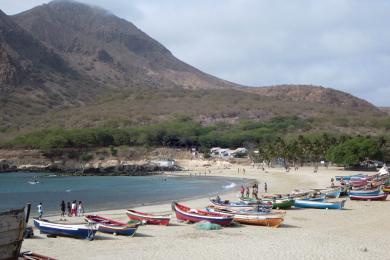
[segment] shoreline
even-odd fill
[[[178,222],[173,215],[171,225],[165,227],[148,225],[140,227],[134,237],[130,238],[98,233],[98,237],[93,241],[89,241],[58,237],[54,239],[47,238],[34,230],[39,239],[26,239],[23,244],[23,250],[30,250],[61,259],[128,259],[129,253],[136,259],[162,259],[171,260],[190,256],[191,259],[209,259],[211,251],[214,259],[229,259],[233,258],[258,259],[259,255],[264,259],[337,259],[344,258],[367,259],[386,259],[388,252],[386,245],[390,243],[390,238],[387,234],[390,229],[390,202],[361,202],[348,200],[346,204],[346,210],[332,210],[298,209],[288,210],[283,225],[277,229],[255,226],[240,225],[235,227],[228,227],[215,231],[201,231],[196,229],[194,225]],[[326,169],[321,167],[317,173],[313,173],[313,168],[301,168],[295,172],[285,173],[283,169],[275,168],[267,169],[263,172],[250,166],[235,165],[229,169],[222,169],[215,166],[211,166],[212,176],[237,177],[244,177],[237,174],[237,167],[246,169],[245,178],[253,179],[259,182],[260,193],[263,194],[262,186],[266,181],[269,189],[268,193],[290,192],[294,188],[317,188],[329,186],[331,176],[357,173],[334,168]],[[169,203],[152,205],[144,205],[134,209],[140,211],[161,214],[168,213],[173,214]],[[128,221],[124,209],[91,212],[124,222]],[[195,208],[204,208],[208,203],[208,197],[181,200],[186,205]],[[229,191],[223,195],[223,199],[237,200],[237,191]],[[79,217],[68,218],[69,223],[83,219]],[[48,218],[55,221],[59,219],[58,215]],[[199,167],[193,166],[192,170],[199,171]]]

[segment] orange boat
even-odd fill
[[[276,228],[280,226],[284,220],[283,218],[276,216],[269,215],[253,214],[237,214],[235,215],[234,216],[234,221],[244,224],[255,225],[272,227]]]

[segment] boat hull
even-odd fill
[[[85,220],[90,223],[95,224],[98,226],[98,231],[104,233],[120,235],[129,236],[133,236],[141,223],[136,224],[132,225],[128,225],[124,223],[99,216],[93,215],[87,215],[86,217],[85,215]]]
[[[169,225],[170,219],[171,221],[171,216],[169,215],[160,215],[162,216],[157,215],[153,215],[140,212],[132,210],[127,210],[126,214],[130,220],[135,220],[140,221],[147,224],[158,225],[165,225],[165,226]]]
[[[172,203],[172,208],[176,215],[176,218],[183,221],[195,223],[196,222],[206,221],[211,223],[218,224],[222,226],[227,226],[231,224],[233,220],[233,216],[232,215],[216,213],[212,213],[204,211],[191,209],[182,205],[178,204],[175,202]]]
[[[98,224],[98,231],[104,233],[120,235],[127,236],[134,236],[138,228],[138,226],[136,227],[120,227],[116,226],[116,227],[111,226],[102,224]]]
[[[272,202],[272,209],[290,209],[294,204],[294,199],[288,199],[284,200],[276,200],[276,202],[275,202],[272,200],[263,200],[264,202],[268,202],[268,201]]]
[[[346,199],[339,202],[325,202],[317,201],[299,200],[295,200],[295,202],[294,207],[301,208],[306,208],[325,209],[343,209]]]
[[[41,233],[49,235],[62,236],[77,238],[93,240],[97,231],[97,228],[89,225],[78,224],[72,225],[67,225],[49,222],[49,221],[40,220],[33,218],[34,226],[39,229]]]
[[[378,187],[377,189],[371,190],[353,190],[348,193],[349,195],[358,196],[376,195],[378,195],[380,193],[380,189]]]
[[[324,195],[325,193],[325,197],[330,198],[338,198],[340,197],[341,189],[342,188],[338,188],[333,190],[323,192]]]
[[[374,195],[362,196],[350,195],[350,199],[352,200],[356,200],[373,201],[383,201],[387,199],[388,193],[384,193],[382,194]]]
[[[23,235],[25,227],[25,216],[24,209],[19,209],[0,213],[0,259],[17,259],[20,252],[21,247],[23,240]]]
[[[253,225],[272,227],[276,228],[280,226],[284,220],[283,218],[277,217],[266,217],[268,216],[259,217],[255,215],[235,215],[234,217],[234,221],[235,221],[242,224]]]

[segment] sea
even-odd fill
[[[19,172],[15,173],[0,173],[0,212],[11,209],[21,208],[27,203],[32,203],[33,213],[40,201],[42,203],[46,214],[50,213],[54,214],[60,212],[60,204],[63,199],[66,202],[72,202],[73,200],[82,201],[86,211],[91,211],[128,208],[143,205],[147,205],[205,196],[213,196],[236,189],[241,185],[246,183],[246,180],[237,178],[202,177],[198,176],[172,176],[166,175],[144,176],[67,176],[44,173]]]

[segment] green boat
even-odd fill
[[[264,198],[261,200],[257,200],[253,198],[249,198],[245,197],[246,198],[241,198],[241,200],[249,204],[256,204],[261,202],[266,203],[271,202],[272,204],[272,209],[290,209],[294,204],[294,199],[290,198],[280,198],[274,199],[268,198]]]
[[[268,199],[273,203],[273,209],[290,209],[294,204],[294,199],[286,198],[288,199],[276,199],[276,201],[273,201],[272,199]]]

